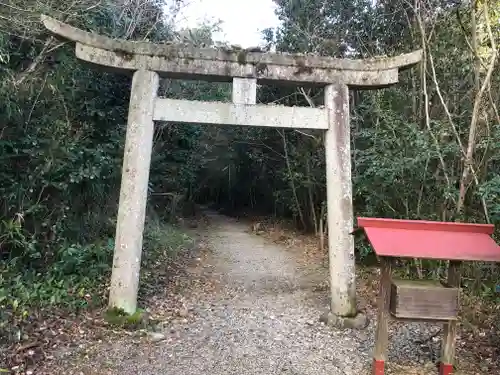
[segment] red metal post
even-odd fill
[[[441,362],[440,367],[439,375],[451,375],[453,372],[453,366],[452,364],[448,364],[442,363]]]
[[[384,360],[380,360],[374,359],[373,362],[372,371],[372,375],[384,375],[385,367],[385,362]]]

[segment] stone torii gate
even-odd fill
[[[42,22],[49,31],[76,44],[76,55],[79,59],[116,70],[133,72],[131,95],[127,126],[109,304],[132,314],[136,309],[147,193],[154,127],[154,121],[203,124],[280,127],[287,128],[325,129],[325,141],[327,188],[327,213],[331,300],[330,311],[332,316],[346,318],[356,316],[355,267],[353,225],[349,109],[349,88],[378,88],[397,83],[399,70],[414,65],[422,59],[421,50],[395,57],[365,60],[339,59],[309,55],[255,52],[251,50],[231,50],[116,40],[78,29],[42,14]],[[233,82],[232,103],[177,100],[157,97],[160,76],[173,79]],[[299,86],[325,86],[325,109],[256,104],[257,83],[269,84],[278,83]]]

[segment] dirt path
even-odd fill
[[[249,233],[247,227],[233,219],[209,213],[212,222],[205,236],[212,252],[193,273],[205,274],[217,288],[192,288],[185,297],[186,312],[163,327],[163,331],[156,335],[162,340],[132,337],[99,344],[77,358],[73,356],[58,360],[58,367],[63,367],[66,374],[128,374],[149,375],[172,374],[192,375],[209,374],[267,375],[271,374],[316,375],[349,375],[368,374],[367,367],[371,363],[370,353],[373,343],[373,322],[366,331],[334,330],[319,323],[318,318],[327,306],[327,291],[316,291],[316,287],[326,274],[300,264],[294,251],[269,242],[263,238]],[[420,333],[418,326],[396,331],[391,339],[397,343],[391,346],[391,357],[408,358],[421,350],[413,344]]]

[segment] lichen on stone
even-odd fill
[[[237,56],[237,60],[240,65],[245,65],[247,62],[247,52],[246,50],[242,50],[238,52]]]
[[[120,48],[117,48],[112,51],[117,55],[117,56],[127,61],[131,61],[133,59],[134,55],[134,54]]]

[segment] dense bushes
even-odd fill
[[[83,64],[75,58],[73,45],[54,39],[44,31],[39,21],[41,12],[53,15],[77,26],[111,36],[137,39],[146,38],[156,41],[172,38],[170,24],[158,21],[165,19],[163,2],[149,1],[136,10],[130,2],[119,5],[114,1],[94,2],[80,2],[76,5],[29,1],[12,1],[8,7],[0,5],[0,180],[0,311],[10,316],[24,316],[26,308],[48,306],[76,308],[103,301],[107,295],[101,284],[108,281],[111,264],[127,112],[130,89],[130,77],[106,73]],[[166,182],[158,171],[176,176],[173,162],[180,167],[185,180],[170,178],[174,185],[167,187],[182,196],[194,169],[190,149],[197,146],[195,140],[177,146],[178,139],[194,140],[199,129],[194,127],[158,129],[151,185],[151,191],[162,190],[157,184]],[[175,231],[167,226],[170,236],[158,236],[158,223],[154,229],[150,224],[145,235],[145,249],[161,252],[177,246],[167,240],[177,241]],[[154,202],[149,211],[158,210],[160,218],[164,216],[162,202]],[[175,96],[183,93],[181,88],[171,90]]]

